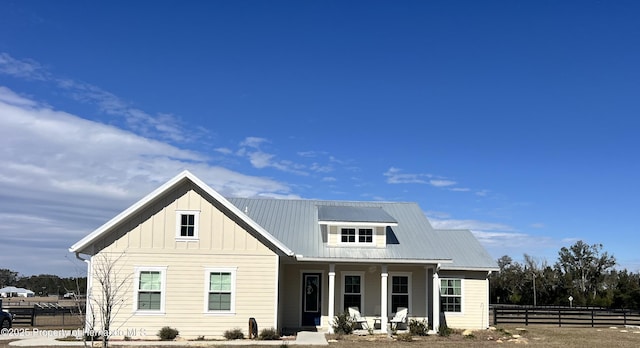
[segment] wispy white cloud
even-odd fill
[[[496,258],[501,256],[507,254],[516,259],[522,256],[524,253],[552,261],[556,255],[557,250],[566,244],[564,240],[558,240],[548,236],[541,236],[524,233],[509,225],[502,223],[465,219],[453,219],[447,213],[439,212],[425,212],[433,227],[437,229],[466,229],[471,231],[481,244],[485,246],[490,253]]]
[[[435,187],[446,187],[451,186],[456,184],[456,181],[437,179],[431,179],[433,180],[429,180],[429,184],[430,184]]]
[[[277,154],[262,149],[272,142],[270,140],[262,137],[248,136],[239,143],[239,147],[236,151],[226,148],[218,148],[216,151],[225,155],[232,155],[247,158],[252,166],[257,169],[272,168],[277,170],[302,176],[308,176],[312,174],[325,174],[335,170],[331,164],[322,164],[318,162],[306,163],[301,163],[286,159],[279,159]],[[306,158],[314,158],[326,153],[314,151],[296,152],[299,157]],[[333,157],[330,157],[328,161],[333,162]]]
[[[266,152],[261,149],[261,145],[269,142],[267,139],[258,137],[246,137],[240,144],[241,148],[236,153],[237,155],[247,157],[254,168],[261,169],[270,167],[282,171],[305,176],[309,174],[303,165],[297,164],[288,160],[277,160],[275,154]]]
[[[486,222],[475,220],[467,220],[445,219],[440,219],[431,215],[429,218],[434,228],[443,229],[458,229],[481,230],[485,231],[489,230],[494,231],[506,231],[513,232],[514,228],[505,224],[500,223]]]
[[[4,52],[0,52],[0,73],[26,79],[35,80],[44,80],[49,78],[49,75],[38,62],[30,59],[19,60]]]
[[[224,155],[229,155],[233,154],[233,151],[231,149],[227,148],[215,148],[214,151],[218,152]]]
[[[0,86],[0,102],[3,102],[9,105],[19,106],[26,107],[32,107],[36,105],[36,103],[29,99],[23,97],[15,93],[11,90],[3,86]]]
[[[314,162],[309,167],[311,171],[318,173],[328,173],[333,171],[334,170],[333,166],[329,165],[323,165],[316,162]]]
[[[422,184],[428,184],[428,178],[432,176],[428,174],[411,174],[401,173],[401,169],[393,167],[390,167],[383,175],[387,177],[387,183],[394,184],[411,184],[415,183]]]
[[[4,236],[0,248],[0,264],[23,273],[44,272],[63,274],[65,270],[46,267],[71,265],[64,257],[69,246],[126,207],[184,169],[188,169],[224,195],[246,197],[295,197],[287,185],[271,179],[246,175],[211,164],[208,156],[109,125],[85,119],[72,114],[56,110],[33,99],[18,94],[8,88],[0,86],[0,200],[0,235]],[[38,255],[31,264],[21,258],[22,254]],[[60,263],[50,260],[65,260]]]
[[[126,128],[146,137],[166,141],[171,141],[176,143],[189,142],[207,132],[200,127],[196,132],[192,128],[188,133],[184,130],[178,117],[170,114],[161,112],[153,115],[133,106],[114,94],[94,85],[66,78],[60,78],[48,71],[40,64],[32,60],[27,59],[19,60],[6,53],[0,53],[0,74],[8,75],[19,78],[41,81],[52,84],[55,89],[62,91],[73,100],[94,105],[102,112],[107,115],[120,117],[124,120]]]
[[[264,138],[258,137],[246,137],[240,144],[240,146],[244,146],[254,148],[259,148],[261,144],[269,142],[268,141],[268,140]]]
[[[301,151],[297,152],[297,155],[301,157],[305,157],[312,158],[317,157],[321,155],[326,155],[326,153],[325,152],[311,151]]]
[[[472,190],[468,188],[464,188],[456,187],[455,188],[451,188],[449,189],[450,191],[459,192],[468,192]]]
[[[256,168],[260,169],[271,166],[277,168],[278,164],[271,161],[275,156],[275,155],[259,151],[254,152],[250,152],[248,156],[252,165]]]
[[[458,184],[456,181],[451,180],[440,177],[436,177],[432,174],[418,173],[403,173],[401,169],[394,167],[390,167],[383,175],[387,178],[386,182],[390,184],[425,184],[440,188],[448,188],[453,191],[467,191],[470,189],[462,188],[450,187]]]

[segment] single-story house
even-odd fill
[[[227,329],[242,328],[246,335],[249,318],[255,318],[260,329],[273,327],[279,330],[311,329],[332,331],[330,325],[334,316],[350,307],[357,307],[373,328],[387,332],[389,318],[401,307],[408,308],[408,319],[426,320],[434,330],[445,320],[448,327],[478,329],[489,327],[489,273],[498,270],[496,263],[468,230],[445,230],[433,228],[420,207],[416,203],[236,198],[225,198],[190,172],[184,171],[73,245],[69,250],[88,263],[88,311],[97,311],[95,303],[101,296],[100,278],[106,262],[111,267],[109,273],[121,287],[121,307],[115,315],[111,330],[138,330],[153,336],[163,326],[177,328],[183,338],[220,337]]]
[[[0,288],[0,297],[5,297],[3,298],[12,297],[32,297],[36,294],[32,291],[24,288],[20,288],[12,286],[10,286],[6,287]]]

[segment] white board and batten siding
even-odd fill
[[[96,263],[103,254],[118,260],[118,275],[121,279],[128,277],[122,305],[112,326],[112,331],[137,334],[130,337],[149,336],[156,337],[157,331],[166,325],[178,329],[182,338],[219,337],[227,330],[241,328],[246,335],[249,317],[255,318],[260,328],[276,327],[276,305],[278,277],[278,256],[235,221],[206,199],[191,184],[185,184],[164,196],[111,233],[101,243],[102,251],[92,258]],[[135,306],[137,280],[134,272],[140,267],[166,267],[166,275],[164,313],[144,314],[136,313]],[[235,269],[235,312],[214,314],[207,311],[208,279],[206,270],[215,268]],[[198,240],[176,241],[176,211],[189,210],[199,212]],[[93,289],[94,295],[98,290],[95,281]]]

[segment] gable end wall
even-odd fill
[[[96,263],[107,257],[117,261],[115,277],[126,280],[122,298],[123,302],[112,328],[124,333],[137,332],[130,337],[155,336],[158,330],[164,326],[170,326],[178,329],[182,338],[221,337],[224,331],[238,327],[246,330],[248,319],[253,316],[261,327],[277,327],[274,302],[277,294],[278,255],[245,229],[238,219],[224,213],[219,208],[219,203],[209,201],[191,184],[185,183],[166,195],[162,196],[142,211],[129,219],[97,244],[101,251],[91,259]],[[135,274],[136,267],[166,267],[165,313],[160,315],[143,315],[134,313],[137,281]],[[206,313],[207,286],[205,273],[207,268],[236,268],[236,294],[234,314],[216,314]],[[199,237],[197,241],[176,241],[176,210],[200,210]],[[93,294],[98,297],[98,283],[94,279]]]

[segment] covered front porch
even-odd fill
[[[406,323],[411,319],[424,320],[436,331],[440,324],[440,283],[439,264],[381,263],[360,263],[338,262],[334,263],[312,262],[294,262],[280,265],[280,279],[278,309],[278,322],[281,329],[288,330],[302,329],[332,332],[331,324],[334,317],[352,307],[357,307],[366,321],[367,326],[377,332],[387,333],[390,329],[389,320],[399,308],[406,307],[408,311]]]

